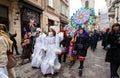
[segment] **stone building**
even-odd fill
[[[25,32],[25,30],[26,32],[28,28],[29,30],[29,26],[30,18],[35,18],[36,20],[36,25],[37,27],[41,27],[42,22],[41,24],[43,17],[42,19],[43,14],[42,14],[44,7],[44,0],[0,0],[0,11],[1,9],[0,18],[0,23],[2,23],[6,24],[10,32],[13,33],[16,31],[17,33],[17,37],[16,37],[18,44],[19,47],[21,43],[21,41]]]
[[[40,27],[43,31],[47,32],[49,27],[49,26],[53,25],[57,26],[57,30],[59,31],[61,27],[66,26],[64,25],[68,24],[69,20],[69,0],[0,0],[0,11],[1,9],[0,18],[0,23],[2,23],[6,24],[6,25],[11,33],[17,32],[17,36],[16,39],[18,43],[17,43],[20,48],[20,46],[21,42],[24,35],[26,31],[30,31],[29,28],[30,19],[34,18],[35,20],[35,25],[36,27]]]
[[[110,26],[111,25],[116,22],[119,22],[120,24],[120,0],[105,0],[107,4],[109,17],[110,22]]]
[[[44,16],[44,22],[43,26],[45,27],[44,30],[45,31],[47,32],[49,27],[49,26],[53,25],[56,26],[57,30],[57,32],[61,29],[66,25],[69,23],[69,0],[46,0],[45,5],[45,9],[43,14],[44,14],[43,18]]]

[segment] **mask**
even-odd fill
[[[53,36],[53,32],[49,32],[48,35],[49,36]]]

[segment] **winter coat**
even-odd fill
[[[107,42],[108,38],[109,32],[105,32],[103,35],[102,44],[102,46],[106,47],[108,44],[108,40]]]
[[[105,61],[110,62],[119,63],[120,65],[120,44],[117,42],[120,41],[120,32],[116,32],[118,33],[110,33],[108,37],[108,43],[110,44],[110,48],[107,52]]]
[[[17,36],[16,32],[15,34],[8,34],[10,35],[10,39],[13,41],[13,45],[17,44],[17,42],[15,38]]]
[[[6,67],[8,59],[7,56],[8,44],[6,40],[3,36],[0,36],[0,67]]]
[[[82,56],[85,57],[87,53],[87,50],[89,46],[89,38],[83,35],[79,35],[76,37],[75,48],[77,51],[78,56]],[[83,46],[80,50],[79,46],[82,45]]]
[[[91,35],[90,40],[90,45],[93,46],[97,43],[97,36],[95,35]]]

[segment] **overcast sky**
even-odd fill
[[[72,14],[75,13],[80,7],[81,9],[81,0],[70,0],[70,16],[74,15]],[[95,13],[97,14],[99,9],[100,9],[106,6],[105,0],[95,0]]]

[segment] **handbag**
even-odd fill
[[[17,61],[15,56],[12,54],[11,53],[8,49],[7,54],[8,59],[7,68],[10,69],[16,66],[17,65]]]
[[[111,62],[111,51],[112,50],[108,49],[105,56],[105,62]]]

